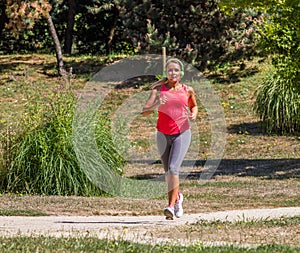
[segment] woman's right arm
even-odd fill
[[[158,92],[157,88],[153,88],[155,89],[152,89],[151,93],[147,101],[144,106],[141,114],[143,115],[141,116],[146,116],[150,114],[160,105],[160,101],[158,97]]]

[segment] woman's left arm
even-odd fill
[[[188,94],[188,105],[190,109],[191,114],[190,117],[191,120],[196,120],[198,113],[198,108],[196,99],[195,94],[195,93],[192,87],[188,86],[188,90],[187,88]]]

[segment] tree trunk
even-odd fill
[[[6,13],[6,5],[4,3],[0,3],[0,37],[1,37],[3,29],[5,28],[5,24],[9,21],[8,20]]]
[[[119,15],[119,5],[118,7],[117,5],[113,7],[113,12],[112,10],[113,16],[113,22],[111,23],[109,35],[107,39],[106,46],[106,52],[107,54],[111,54],[111,47],[115,32],[115,30],[117,23]]]
[[[65,36],[64,53],[70,55],[72,52],[73,36],[75,19],[76,9],[76,4],[75,0],[68,0],[68,14],[67,27]]]
[[[67,74],[66,69],[65,71],[64,64],[62,54],[61,45],[57,35],[55,27],[53,23],[52,17],[51,17],[50,13],[48,13],[47,18],[47,20],[51,34],[52,37],[54,41],[56,51],[57,65],[58,70],[59,74],[59,75],[64,76]]]

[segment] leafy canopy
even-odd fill
[[[6,11],[9,21],[6,27],[8,29],[12,29],[13,32],[17,34],[24,29],[32,29],[36,21],[42,17],[46,17],[51,10],[51,4],[46,0],[23,0],[25,1],[6,0]]]
[[[234,0],[236,1],[228,0],[222,0],[220,3],[220,7],[229,14],[234,8],[241,8],[245,9],[248,8],[264,10],[264,11],[272,9],[274,6],[278,5],[282,6],[291,7],[300,6],[300,4],[298,0],[263,0],[265,1],[257,0],[248,1],[246,0]]]

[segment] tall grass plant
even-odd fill
[[[293,81],[293,79],[285,78],[279,72],[271,71],[266,77],[263,81],[258,87],[256,91],[256,100],[254,105],[254,109],[265,124],[267,132],[275,132],[283,134],[286,133],[293,133],[300,130],[300,89]]]
[[[68,80],[58,80],[57,84],[51,89],[42,84],[32,84],[28,90],[27,102],[23,119],[19,123],[18,130],[12,131],[9,127],[2,135],[2,147],[3,151],[2,168],[0,183],[3,190],[10,192],[18,192],[32,194],[59,195],[73,195],[90,196],[102,194],[101,190],[92,184],[85,173],[79,165],[73,145],[72,138],[72,124],[74,112],[77,100],[77,96],[71,84],[72,78]],[[96,139],[99,144],[99,151],[105,161],[109,161],[110,168],[120,173],[125,161],[115,152],[113,143],[107,127],[107,119],[103,117],[98,117],[96,123],[98,127]]]

